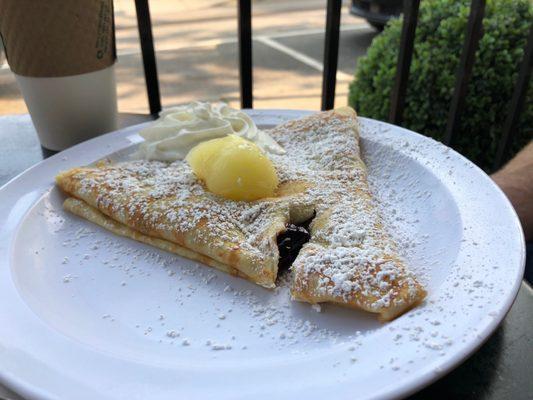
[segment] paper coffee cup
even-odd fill
[[[7,61],[15,75],[43,147],[52,150],[60,150],[103,133],[117,129],[117,107],[114,65],[116,58],[112,0],[49,0],[45,1],[23,0],[1,0],[0,5],[0,31]]]
[[[109,132],[117,129],[117,101],[115,80],[114,65],[92,72],[73,76],[44,78],[15,75],[31,117],[42,146],[50,150],[59,151],[103,133]]]

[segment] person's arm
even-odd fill
[[[499,171],[492,175],[493,179],[507,196],[514,207],[520,219],[527,242],[533,240],[533,141],[532,141]]]

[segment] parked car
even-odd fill
[[[363,18],[367,20],[372,26],[381,31],[390,19],[399,16],[402,10],[403,2],[402,0],[351,0],[350,13]]]

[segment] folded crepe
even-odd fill
[[[275,197],[249,202],[226,200],[207,191],[184,160],[171,163],[139,160],[113,164],[102,162],[92,167],[73,168],[56,176],[57,185],[69,196],[64,203],[65,209],[113,232],[189,258],[269,288],[275,287],[279,257],[277,238],[289,224],[300,224],[313,218],[309,226],[310,240],[304,244],[291,269],[291,293],[294,299],[311,303],[330,302],[379,314],[381,320],[393,319],[422,301],[426,293],[413,274],[406,267],[398,255],[396,247],[383,225],[368,186],[366,168],[360,156],[358,124],[354,110],[344,108],[287,122],[268,132],[287,152],[283,155],[269,155],[276,168],[280,183]]]

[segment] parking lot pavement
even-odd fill
[[[236,24],[236,6],[234,1],[219,2],[209,1],[196,2],[188,1],[174,2],[154,0],[150,2],[163,107],[195,100],[225,100],[234,106],[239,107]],[[284,2],[277,0],[254,1],[253,20],[254,108],[320,109],[322,55],[324,35],[325,5],[323,1],[308,1]],[[118,58],[116,67],[119,110],[123,112],[137,112],[146,113],[148,109],[135,15],[131,0],[115,0]],[[376,32],[360,19],[350,16],[344,6],[342,18],[339,63],[339,72],[337,78],[336,105],[345,105],[347,101],[348,84],[352,80],[357,58],[364,54]],[[23,113],[27,111],[11,72],[4,66],[0,71],[0,114]]]

